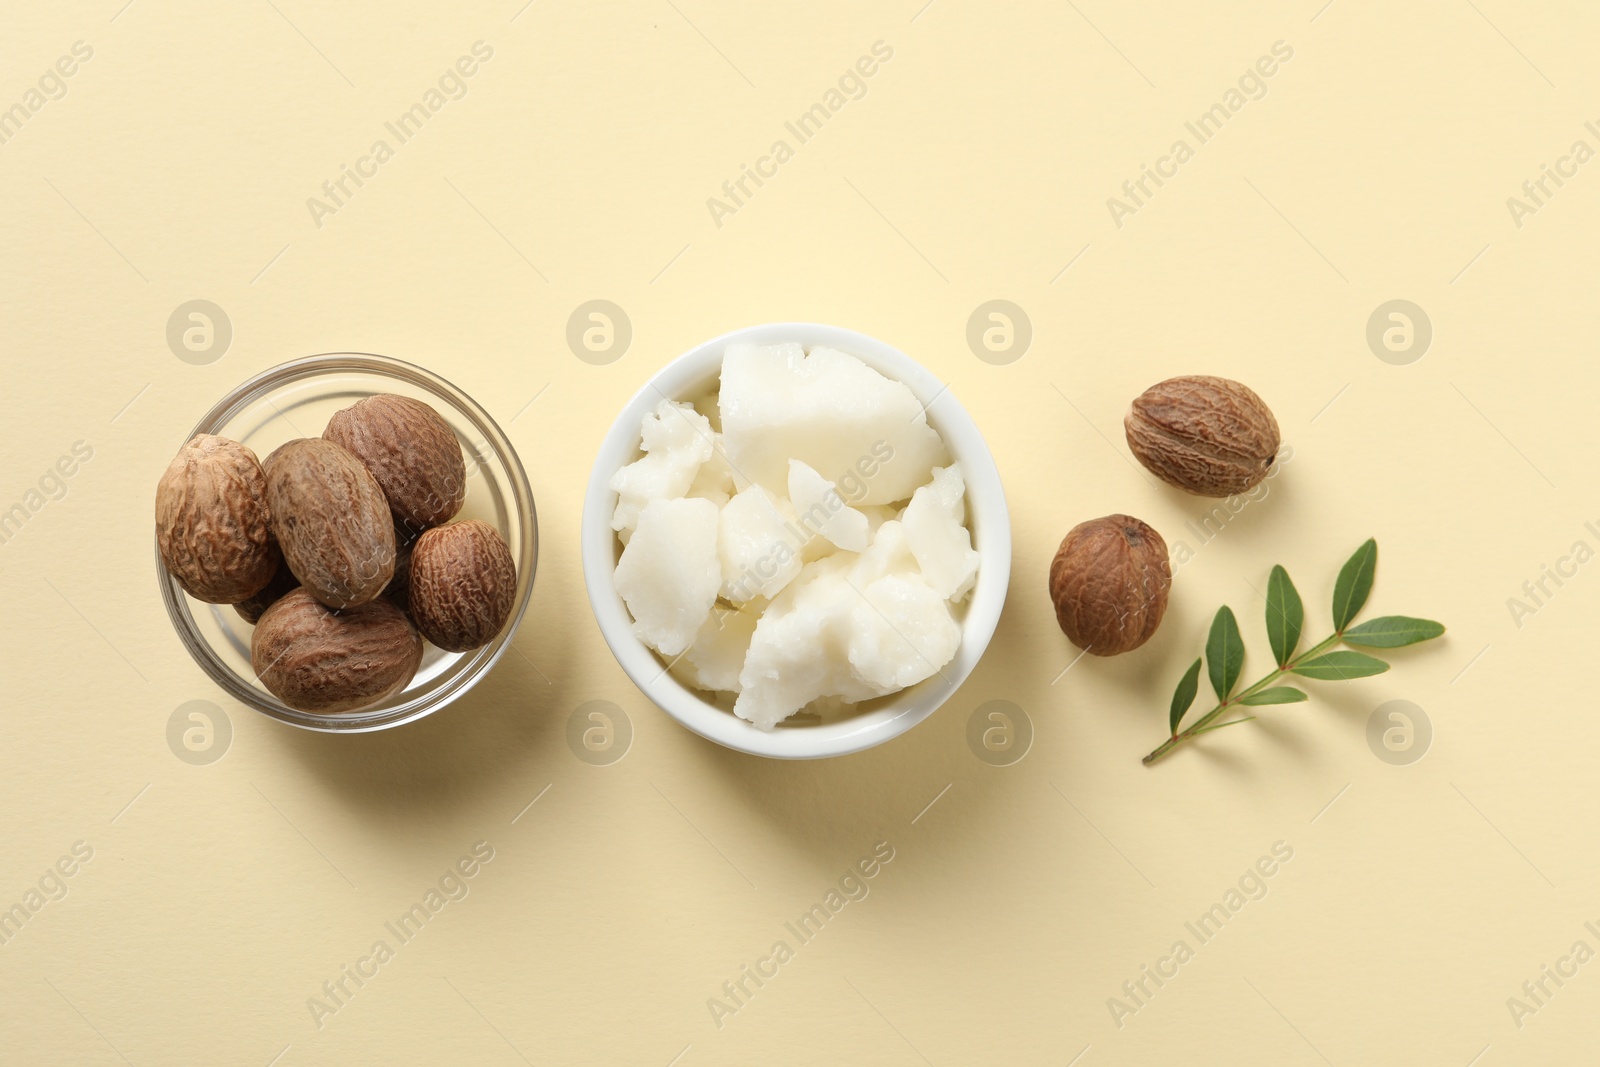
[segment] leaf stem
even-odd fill
[[[1245,698],[1261,691],[1291,672],[1303,662],[1320,654],[1339,642],[1343,636],[1342,631],[1334,634],[1291,659],[1260,680],[1217,704],[1214,708],[1181,732],[1175,734],[1143,758],[1142,762],[1146,765],[1152,764],[1165,756],[1176,747],[1203,732],[1226,711],[1231,710]]]

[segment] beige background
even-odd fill
[[[1519,229],[1505,203],[1600,118],[1594,13],[1578,3],[1226,4],[995,3],[739,5],[683,0],[325,6],[292,0],[9,4],[0,46],[0,107],[18,101],[77,40],[94,55],[0,150],[5,417],[0,507],[10,507],[81,439],[94,455],[1,549],[5,748],[0,905],[11,906],[80,840],[94,856],[0,953],[0,1058],[9,1064],[875,1063],[1577,1064],[1593,1056],[1600,964],[1585,967],[1519,1028],[1505,1002],[1600,924],[1592,693],[1578,679],[1592,652],[1600,570],[1586,565],[1518,627],[1506,599],[1595,532],[1593,315],[1600,170],[1584,168]],[[672,724],[630,685],[597,635],[579,572],[576,535],[589,458],[623,400],[674,354],[728,328],[791,317],[848,325],[893,342],[945,378],[989,436],[1014,512],[1015,564],[1008,606],[987,659],[938,716],[882,749],[829,762],[784,765],[722,751]],[[543,545],[531,611],[511,655],[467,699],[425,722],[367,738],[297,733],[226,701],[182,652],[156,597],[148,527],[154,481],[201,412],[240,380],[288,358],[346,348],[422,362],[474,394],[510,432],[537,493]],[[1336,686],[1145,769],[1138,758],[1162,738],[1167,697],[1221,602],[1240,612],[1255,679],[1268,659],[1256,593],[1275,561],[1295,575],[1320,637],[1336,567],[1369,534],[1383,552],[1370,612],[1428,614],[1451,625],[1445,640],[1397,654],[1391,674]],[[1143,477],[1120,438],[1127,400],[1160,377],[1198,371],[1242,378],[1270,401],[1295,455],[1271,490],[1203,547],[1184,530],[1206,506]],[[1193,548],[1160,633],[1135,655],[1075,664],[1043,592],[1050,554],[1073,523],[1126,510]],[[480,839],[494,862],[319,1029],[306,1004]],[[738,212],[715,226],[705,202],[881,39],[894,58]],[[706,1005],[880,839],[896,858],[721,1029]],[[1105,203],[1281,39],[1294,58],[1121,229]],[[321,229],[305,204],[480,39],[494,58]],[[1228,926],[1119,1029],[1106,1005],[1279,840],[1295,854]],[[1381,762],[1365,740],[1368,715],[1388,699],[1413,700],[1433,722],[1432,751],[1408,767]],[[1424,307],[1436,336],[1419,363],[1389,366],[1366,346],[1367,317],[1396,297]],[[564,342],[572,309],[600,297],[627,310],[633,345],[607,367],[580,362]],[[990,699],[1020,706],[1037,736],[1023,760],[997,769],[968,749],[967,718]],[[581,763],[565,743],[573,709],[598,698],[625,708],[635,739],[620,763]],[[1025,308],[1035,337],[1014,364],[980,362],[965,342],[968,315],[994,297]],[[222,306],[235,339],[216,363],[189,366],[167,348],[167,317],[192,298]],[[186,700],[218,702],[234,733],[223,759],[191,767],[167,747],[167,719]]]

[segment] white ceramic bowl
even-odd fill
[[[933,373],[885,342],[840,327],[802,323],[775,323],[738,330],[699,345],[665,366],[623,409],[601,444],[588,486],[582,521],[582,563],[589,596],[600,630],[623,669],[646,696],[677,721],[703,737],[738,751],[776,758],[805,759],[848,754],[878,745],[908,730],[937,710],[972,672],[994,633],[1007,591],[1011,561],[1010,520],[998,471],[981,433],[964,408]],[[933,677],[896,694],[859,704],[851,714],[821,722],[791,721],[765,732],[717,704],[711,695],[687,686],[666,670],[666,662],[633,634],[631,616],[614,586],[613,573],[622,547],[610,525],[618,496],[608,486],[613,473],[639,456],[641,421],[665,398],[680,400],[700,398],[717,388],[724,348],[731,343],[771,344],[796,341],[809,351],[815,344],[833,347],[857,357],[887,377],[905,383],[926,408],[929,422],[942,436],[953,459],[960,461],[965,478],[968,525],[981,560],[977,580],[967,600],[956,608],[963,637],[953,660]]]

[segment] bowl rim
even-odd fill
[[[693,346],[658,369],[622,408],[601,442],[588,484],[582,515],[582,568],[591,606],[602,634],[620,666],[644,696],[687,729],[725,747],[753,755],[784,759],[826,758],[858,752],[890,740],[928,718],[960,688],[980,660],[996,630],[1009,587],[1012,548],[1009,512],[998,468],[978,426],[944,382],[916,360],[885,341],[846,327],[804,322],[775,322],[738,328]],[[862,715],[836,722],[764,731],[720,708],[670,674],[657,654],[632,633],[632,618],[612,582],[617,543],[610,522],[617,496],[608,486],[613,473],[637,454],[643,416],[664,398],[678,400],[695,395],[695,387],[716,376],[725,346],[734,343],[773,344],[788,341],[839,348],[910,388],[962,467],[967,489],[968,521],[981,560],[978,580],[969,596],[956,655],[938,676],[880,700],[887,702]]]
[[[202,671],[230,696],[267,717],[302,729],[327,733],[362,733],[392,728],[426,717],[458,699],[484,678],[506,652],[529,607],[537,569],[539,540],[536,508],[526,472],[514,447],[494,419],[468,394],[441,375],[413,363],[376,353],[337,351],[299,357],[268,368],[247,379],[214,404],[182,440],[214,431],[274,389],[330,372],[353,371],[377,374],[416,386],[450,404],[484,437],[475,450],[488,449],[505,469],[517,514],[523,519],[520,539],[512,547],[518,558],[519,596],[505,626],[490,644],[459,656],[470,658],[465,669],[457,670],[442,686],[406,700],[348,712],[326,714],[297,710],[255,685],[217,656],[195,622],[190,597],[167,571],[157,545],[155,551],[156,575],[168,616],[180,640]]]

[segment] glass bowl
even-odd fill
[[[328,714],[301,711],[284,704],[261,685],[251,668],[250,645],[253,629],[231,605],[214,605],[191,598],[167,572],[157,552],[157,575],[163,601],[179,638],[201,669],[232,697],[267,716],[301,728],[327,732],[365,732],[392,727],[424,717],[463,695],[492,668],[508,647],[529,603],[537,560],[537,524],[533,499],[524,469],[504,433],[477,403],[445,379],[414,365],[379,355],[359,353],[328,353],[298,359],[267,370],[242,384],[213,407],[175,449],[198,433],[221,435],[249,446],[260,459],[289,439],[320,436],[331,414],[377,392],[401,395],[429,403],[454,430],[466,456],[467,494],[457,519],[479,519],[501,532],[516,562],[517,584],[513,610],[503,630],[489,645],[464,653],[448,653],[426,642],[420,668],[405,690],[386,701],[354,711]]]

